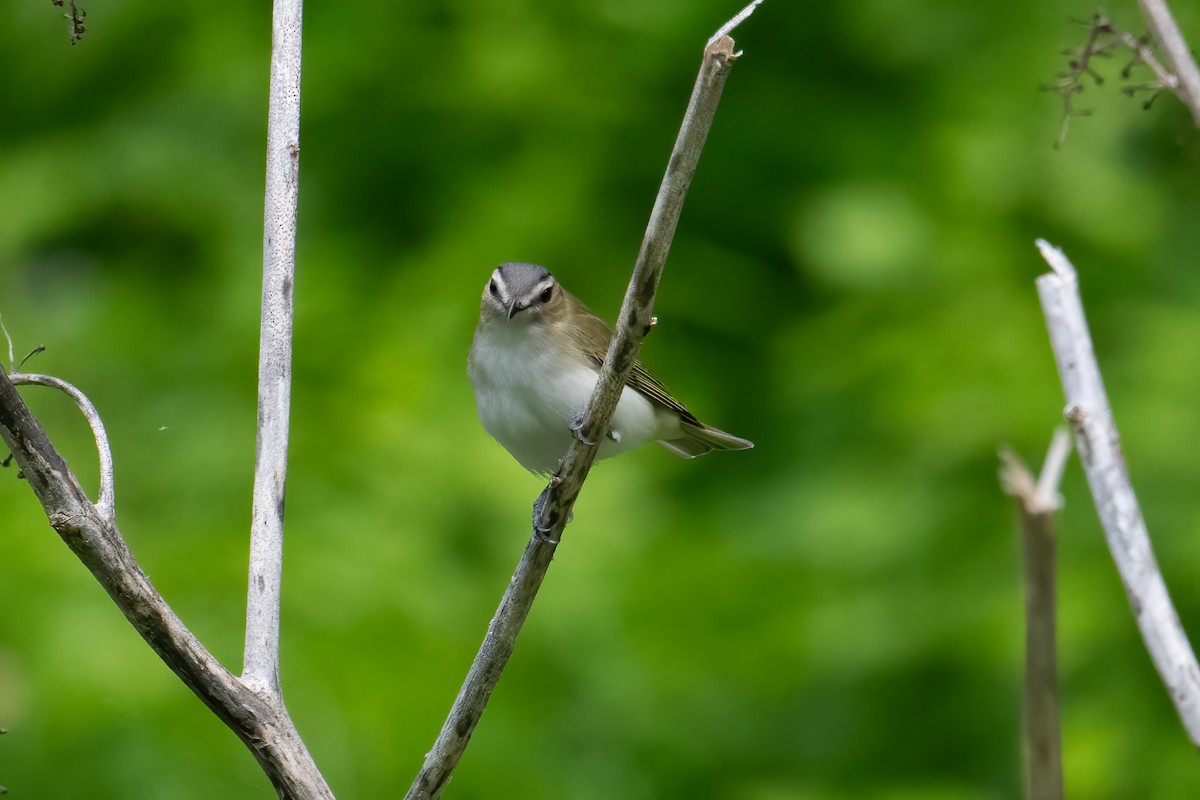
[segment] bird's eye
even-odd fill
[[[489,293],[494,297],[498,297],[498,288],[495,279],[489,280],[488,289]]]
[[[552,293],[552,287],[548,287],[543,290],[539,296],[539,301],[542,303],[547,303],[551,299]]]

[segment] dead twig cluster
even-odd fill
[[[1087,29],[1087,37],[1081,47],[1063,49],[1062,54],[1068,58],[1067,67],[1056,73],[1056,80],[1051,84],[1042,87],[1044,91],[1053,92],[1062,97],[1063,117],[1055,147],[1061,146],[1067,135],[1071,118],[1092,116],[1092,109],[1076,107],[1076,98],[1085,91],[1090,83],[1097,87],[1105,84],[1105,78],[1096,68],[1095,61],[1110,59],[1119,54],[1129,55],[1129,59],[1120,70],[1120,79],[1125,82],[1120,92],[1130,97],[1143,96],[1142,107],[1148,110],[1163,91],[1177,91],[1178,79],[1156,58],[1154,38],[1148,33],[1137,36],[1121,30],[1102,12],[1097,12],[1087,21],[1074,20],[1075,24]],[[1148,67],[1155,75],[1151,80],[1137,81],[1134,77],[1135,70],[1141,66]]]
[[[86,29],[83,23],[87,15],[85,10],[77,6],[76,0],[51,0],[54,6],[61,7],[66,6],[68,10],[63,15],[69,22],[69,36],[72,46],[81,40]]]

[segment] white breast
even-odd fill
[[[572,442],[571,424],[580,416],[596,384],[597,372],[571,356],[544,326],[524,324],[518,321],[477,328],[468,362],[468,373],[474,387],[478,412],[485,429],[526,468],[537,473],[553,473]],[[652,440],[677,436],[679,429],[677,416],[655,405],[634,390],[625,387],[612,422],[612,434],[601,443],[598,458],[613,456]]]

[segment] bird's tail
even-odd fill
[[[715,450],[728,451],[749,449],[755,447],[752,442],[713,427],[702,424],[697,425],[681,421],[681,437],[668,440],[658,440],[659,444],[684,458],[694,458]]]

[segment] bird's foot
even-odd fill
[[[583,430],[584,422],[583,417],[581,416],[575,419],[570,426],[571,431],[577,439],[586,445],[591,446],[595,445],[596,443],[588,439],[585,435]]]
[[[561,479],[554,475],[547,487],[541,492],[533,504],[532,515],[532,525],[535,538],[542,541],[558,544],[558,539],[550,539],[549,534],[553,529],[553,525],[543,525],[541,519],[543,510],[551,488],[561,483]],[[570,515],[567,520],[570,521]]]
[[[548,485],[539,495],[533,504],[532,515],[532,524],[534,535],[538,540],[558,545],[560,539],[551,539],[548,534],[554,529],[554,520],[548,520],[548,525],[542,523],[542,513],[551,489],[561,484],[563,480],[557,475],[553,475],[550,480]],[[567,524],[573,521],[573,513],[568,511]]]

